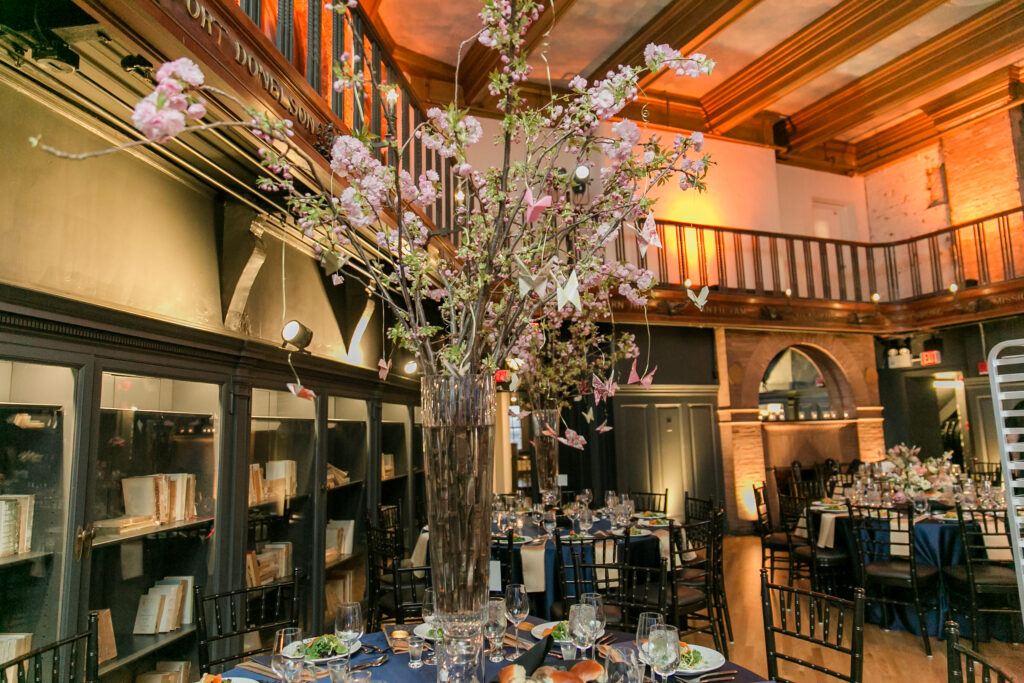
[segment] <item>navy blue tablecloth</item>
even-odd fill
[[[409,658],[407,654],[399,654],[389,653],[389,659],[386,664],[371,669],[373,681],[385,681],[391,683],[410,681],[429,683],[436,681],[436,667],[426,665],[419,669],[412,669],[408,667]],[[727,662],[720,670],[737,670],[734,683],[764,683],[764,678],[731,662]],[[247,678],[259,681],[275,681],[277,680],[240,668],[235,668],[223,673],[222,677],[235,678]],[[485,681],[497,680],[498,673],[508,662],[492,663],[486,660],[485,667]],[[362,641],[381,648],[387,648],[387,643],[383,633],[377,632],[363,637]],[[373,660],[380,655],[362,652],[355,655],[352,660],[353,665]],[[623,633],[616,633],[618,642],[632,642],[632,636]],[[269,656],[252,658],[269,667]],[[523,632],[523,641],[533,641],[527,633]],[[556,663],[561,660],[549,658],[547,663]],[[329,681],[329,677],[325,674],[319,681]],[[541,623],[541,620],[529,619],[530,623]]]

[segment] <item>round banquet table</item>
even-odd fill
[[[429,683],[436,681],[436,666],[425,665],[419,669],[412,669],[408,667],[409,654],[395,654],[388,651],[390,659],[383,665],[370,669],[373,681],[385,681],[391,683],[410,681]],[[764,683],[765,679],[759,675],[728,661],[718,670],[736,670],[735,679],[732,683]],[[223,672],[223,678],[247,678],[259,681],[273,681],[277,683],[277,679],[265,676],[239,667]],[[496,681],[500,670],[509,663],[493,663],[485,661],[485,681]],[[363,636],[362,641],[387,650],[387,641],[382,631]],[[354,656],[352,660],[353,665],[371,661],[381,655],[374,653],[368,653],[364,650]],[[616,637],[615,643],[632,642],[634,637],[630,634],[613,632]],[[522,630],[521,637],[525,654],[527,643],[535,642],[527,630]],[[252,660],[268,667],[270,666],[270,655],[252,657]],[[545,662],[553,664],[562,662],[558,658],[550,657]],[[318,681],[330,681],[325,669]],[[541,619],[527,619],[530,624],[543,623]],[[512,650],[508,647],[506,653]],[[553,651],[559,650],[556,646]]]
[[[925,612],[925,625],[930,636],[944,638],[943,626],[946,619],[953,618],[959,623],[961,637],[970,637],[971,631],[967,613],[961,609],[954,614],[950,612],[949,593],[952,589],[942,572],[943,568],[966,563],[957,521],[930,517],[914,524],[914,546],[918,564],[926,564],[936,567],[939,572],[939,586],[937,599],[932,607]],[[980,640],[995,639],[1008,642],[1024,642],[1024,629],[1019,618],[1015,620],[1008,615],[980,613],[978,623]],[[913,607],[890,605],[890,622],[885,624],[882,606],[869,602],[865,620],[888,629],[906,630],[920,635],[920,627]],[[845,548],[852,558],[856,558],[857,549],[850,519],[846,516],[836,516],[834,547]],[[850,586],[855,580],[853,562],[851,562]],[[926,604],[931,596],[923,593],[922,597]],[[956,604],[963,604],[965,600],[958,600]]]

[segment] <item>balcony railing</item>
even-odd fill
[[[425,120],[425,110],[359,8],[354,9],[351,28],[336,12],[324,10],[324,0],[234,0],[240,7],[332,109],[348,130],[360,129],[366,124],[373,135],[382,137],[387,134],[387,123],[382,116],[380,94],[372,83],[398,84],[401,96],[396,105],[397,129],[393,132],[401,145],[411,138],[415,129]],[[416,177],[432,168],[440,175],[442,189],[435,203],[426,208],[426,216],[443,236],[449,234],[455,201],[456,177],[451,161],[426,148],[419,139],[412,138],[401,159],[401,167]],[[366,85],[360,93],[350,89],[334,92],[332,67],[346,51],[359,57],[364,69]],[[362,102],[362,111],[368,114],[370,120],[365,122],[356,101],[357,96]]]
[[[885,243],[868,243],[665,221],[657,222],[663,248],[651,248],[642,259],[633,240],[620,235],[615,246],[617,258],[650,268],[657,276],[663,288],[679,288],[689,279],[696,286],[706,285],[721,293],[751,294],[849,302],[871,302],[875,293],[881,302],[898,302],[947,291],[953,283],[960,287],[996,283],[1024,277],[1024,210],[1018,208],[908,239]]]

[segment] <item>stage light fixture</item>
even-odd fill
[[[313,335],[313,331],[297,320],[291,320],[284,325],[281,335],[284,343],[282,346],[290,344],[298,350],[303,351],[311,342]]]

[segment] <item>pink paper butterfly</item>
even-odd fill
[[[607,425],[607,419],[595,428],[598,433],[605,433],[611,431],[613,428]]]
[[[541,434],[545,436],[558,437],[558,433],[549,425],[545,424]]]
[[[657,364],[649,373],[642,377],[637,373],[636,366],[637,360],[634,358],[627,384],[641,383],[645,389],[649,389],[653,381],[653,376],[658,368]]]
[[[587,443],[584,437],[571,429],[567,429],[565,433],[564,437],[558,437],[558,441],[570,447],[582,450]]]
[[[548,195],[546,195],[534,203],[532,189],[528,187],[525,193],[524,198],[526,205],[526,223],[534,223],[540,216],[544,210],[550,207],[552,203],[552,198]]]
[[[390,359],[386,361],[383,358],[378,361],[379,375],[380,380],[384,381],[387,377],[389,372],[392,365],[392,361]]]
[[[291,393],[300,398],[308,400],[314,400],[316,396],[314,392],[300,384],[292,383],[288,383],[287,387]]]
[[[344,281],[344,277],[339,273],[334,273],[331,275],[332,283],[336,286],[341,285]]]
[[[599,404],[601,401],[613,396],[618,388],[618,384],[614,382],[614,370],[606,382],[601,380],[597,375],[593,375],[592,382],[594,393],[594,398],[595,406]]]
[[[654,216],[652,210],[648,215],[641,230],[638,235],[638,240],[640,253],[645,256],[649,246],[662,247]]]

